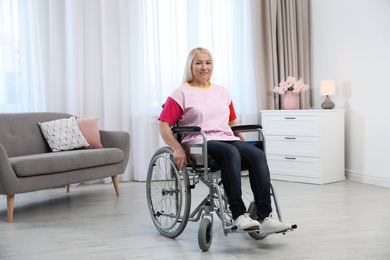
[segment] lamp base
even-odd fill
[[[321,107],[324,109],[332,109],[336,106],[335,105],[331,100],[329,96],[330,95],[327,95],[325,100],[322,104]]]

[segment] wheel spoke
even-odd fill
[[[147,182],[147,197],[150,213],[154,224],[161,234],[170,237],[176,237],[183,231],[188,221],[191,198],[190,195],[190,190],[185,187],[189,187],[189,180],[186,170],[179,174],[179,173],[173,162],[173,151],[169,148],[165,147],[159,149],[155,154],[152,159],[148,169]]]

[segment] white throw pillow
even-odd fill
[[[53,152],[69,150],[86,147],[90,146],[82,134],[77,123],[76,119],[73,115],[72,117],[65,119],[60,119],[47,122],[38,122],[41,131],[48,143]]]

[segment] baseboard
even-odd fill
[[[369,176],[359,173],[347,170],[346,169],[345,175],[346,173],[346,179],[353,181],[362,183],[367,184],[383,187],[388,188],[390,188],[390,179],[376,177],[374,176]]]

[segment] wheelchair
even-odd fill
[[[200,134],[203,138],[203,144],[193,144],[188,148],[191,155],[191,162],[180,171],[177,168],[173,160],[173,150],[169,147],[163,147],[157,150],[152,157],[148,167],[146,186],[146,193],[148,206],[151,218],[156,228],[162,235],[170,238],[174,238],[180,235],[186,227],[188,221],[196,222],[200,220],[198,232],[198,242],[199,248],[203,251],[208,251],[212,243],[214,214],[222,221],[222,229],[225,236],[232,233],[244,232],[249,234],[253,239],[259,240],[264,238],[270,234],[262,234],[260,230],[246,231],[240,231],[233,223],[232,215],[229,209],[227,196],[225,195],[218,167],[207,155],[207,139],[204,133],[200,127],[193,127],[189,126],[183,127],[175,125],[171,129],[176,138],[180,141],[183,134]],[[265,150],[265,140],[261,125],[244,125],[232,127],[233,133],[258,132],[259,141],[249,141],[254,145],[261,149]],[[205,184],[208,188],[208,194],[198,206],[192,209],[191,206],[191,190],[195,189],[196,185],[201,182]],[[257,219],[256,206],[255,207],[253,196],[248,198],[244,195],[245,185],[250,191],[249,184],[249,176],[243,170],[242,175],[242,180],[243,200],[248,202],[247,209],[251,218]],[[278,219],[282,222],[282,217],[274,189],[271,182],[271,196]],[[296,225],[292,225],[290,231],[296,228]]]

